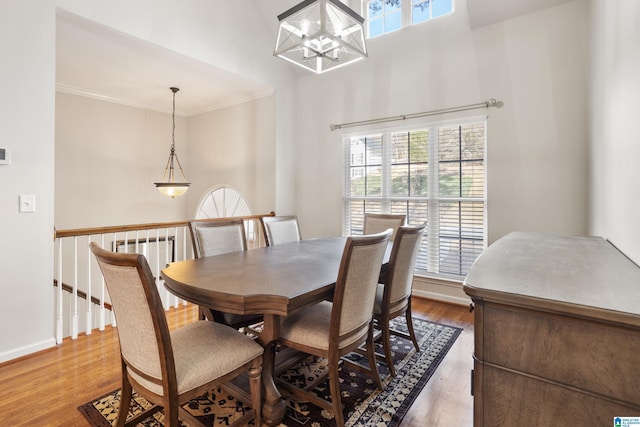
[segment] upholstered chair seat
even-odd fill
[[[301,309],[284,319],[281,324],[279,344],[307,354],[327,359],[331,402],[324,400],[308,389],[301,389],[276,378],[278,384],[293,394],[313,403],[334,414],[336,426],[344,427],[344,416],[342,410],[339,373],[340,363],[352,363],[340,357],[358,349],[361,344],[366,344],[368,366],[351,365],[370,374],[380,389],[382,384],[378,373],[374,348],[373,321],[373,309],[377,284],[389,237],[393,231],[389,229],[384,232],[375,235],[349,237],[346,242],[341,261],[332,301],[323,301]]]
[[[160,409],[164,410],[164,426],[169,427],[181,426],[180,419],[188,426],[202,426],[201,422],[183,407],[187,402],[245,373],[249,380],[251,400],[251,409],[237,419],[232,426],[246,425],[252,418],[256,426],[261,425],[261,380],[263,348],[251,338],[223,324],[202,320],[195,321],[173,331],[169,331],[166,316],[155,280],[144,255],[131,253],[116,253],[104,250],[92,241],[90,248],[95,257],[102,272],[116,318],[121,358],[121,398],[115,427],[134,426]],[[133,390],[150,402],[153,407],[127,420],[129,412]]]
[[[281,338],[298,343],[303,346],[307,346],[325,350],[329,350],[329,334],[326,334],[330,327],[331,313],[333,306],[332,302],[323,301],[312,306],[301,310],[297,312],[293,315],[285,318],[281,326]],[[347,335],[341,338],[338,347],[343,348],[347,347],[355,343],[359,339],[359,335]]]
[[[218,323],[206,321],[199,321],[187,325],[170,333],[174,353],[178,395],[182,394],[201,385],[203,378],[218,378],[238,369],[263,354],[263,348],[253,340],[247,340],[235,330],[227,326]],[[159,395],[163,395],[162,386],[146,380],[132,372],[128,373],[147,389]],[[211,344],[215,341],[215,346]]]

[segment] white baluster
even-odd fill
[[[160,279],[159,270],[160,272],[160,248],[159,244],[160,240],[160,230],[156,228],[155,243],[156,241],[155,248],[155,265],[154,276],[156,280],[156,284],[159,294],[163,295]],[[166,298],[166,294],[163,300],[163,307],[165,311],[168,306]]]
[[[91,335],[92,331],[92,327],[93,321],[92,317],[93,313],[92,308],[92,292],[91,261],[91,251],[89,245],[91,241],[91,236],[88,237],[87,252],[87,297],[86,301],[87,305],[86,322],[86,326],[85,331],[86,335]]]
[[[112,306],[111,319],[111,323],[112,327],[117,327],[117,325],[116,318],[113,311],[113,307]],[[113,248],[115,252],[117,249],[117,232],[114,232],[113,239]]]
[[[103,275],[100,275],[101,279],[100,300],[100,313],[99,330],[104,332],[106,320],[106,310],[104,305],[105,299],[105,283]],[[101,247],[104,248],[105,243],[105,239],[104,234],[101,234]]]
[[[182,228],[183,232],[182,243],[183,253],[182,260],[186,260],[187,258],[187,240],[188,242],[187,233],[187,227],[183,226]]]
[[[163,286],[164,282],[161,277],[161,271],[169,262],[169,228],[165,228],[165,240],[164,263],[160,263],[157,273],[159,279],[162,284],[162,287],[165,301],[164,305],[165,309],[169,309],[173,304],[172,302],[174,298],[172,294],[167,291],[166,287]]]
[[[186,260],[187,258],[187,247],[188,245],[187,226],[183,226],[182,229],[183,233],[182,242],[183,253],[182,260]],[[186,300],[182,300],[182,302],[183,306],[187,306],[187,304],[188,304]]]
[[[62,238],[58,238],[58,282],[57,297],[56,320],[56,343],[60,345],[63,341],[63,327],[64,323],[63,308],[62,269],[62,261],[63,255],[62,251],[63,247]]]
[[[73,254],[74,258],[73,290],[72,299],[73,308],[72,313],[71,338],[76,340],[78,336],[78,293],[77,295],[78,287],[78,262],[77,239],[77,235],[74,238],[74,250]]]

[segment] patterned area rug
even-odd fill
[[[345,365],[340,368],[343,411],[345,415],[346,426],[394,427],[398,425],[422,389],[428,381],[463,329],[434,323],[414,318],[414,327],[421,351],[416,352],[411,341],[396,337],[391,337],[397,377],[391,378],[384,362],[378,365],[384,388],[380,391],[368,376]],[[244,405],[218,388],[190,402],[184,407],[207,426],[229,425],[234,418],[243,414],[246,410]],[[299,402],[287,398],[287,415],[280,427],[314,427],[335,426],[333,415],[307,402]],[[115,424],[120,396],[118,389],[78,408],[93,427],[109,427]],[[279,376],[284,380],[299,385],[311,380],[326,371],[326,361],[321,359],[315,363],[312,358],[308,358]],[[151,406],[146,400],[134,394],[129,416],[133,417]],[[153,427],[162,426],[163,416],[161,411],[141,422],[140,426]],[[321,397],[330,400],[328,383],[324,380],[314,391]],[[404,319],[393,320],[393,328],[406,331]],[[366,358],[352,352],[348,357],[366,364]]]

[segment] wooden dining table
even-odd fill
[[[265,349],[262,374],[263,390],[263,419],[269,425],[278,425],[285,415],[285,403],[273,381],[276,341],[280,337],[279,329],[281,317],[286,316],[301,308],[331,297],[338,273],[347,237],[332,237],[304,240],[244,251],[172,263],[161,272],[167,289],[173,294],[190,302],[224,312],[239,314],[263,314],[264,325],[258,339]],[[389,260],[390,244],[384,258]]]

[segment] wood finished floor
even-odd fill
[[[120,369],[118,342],[115,330],[109,327],[103,332],[80,337],[76,340],[66,340],[56,348],[0,365],[0,426],[87,426],[87,422],[76,407],[119,387]],[[426,427],[472,426],[472,398],[470,394],[470,372],[472,368],[473,336],[473,316],[466,307],[437,302],[414,297],[413,304],[414,317],[420,318],[464,328],[462,333],[417,399],[402,422],[401,427]],[[168,310],[167,317],[171,328],[176,328],[197,320],[197,309],[193,306]]]

